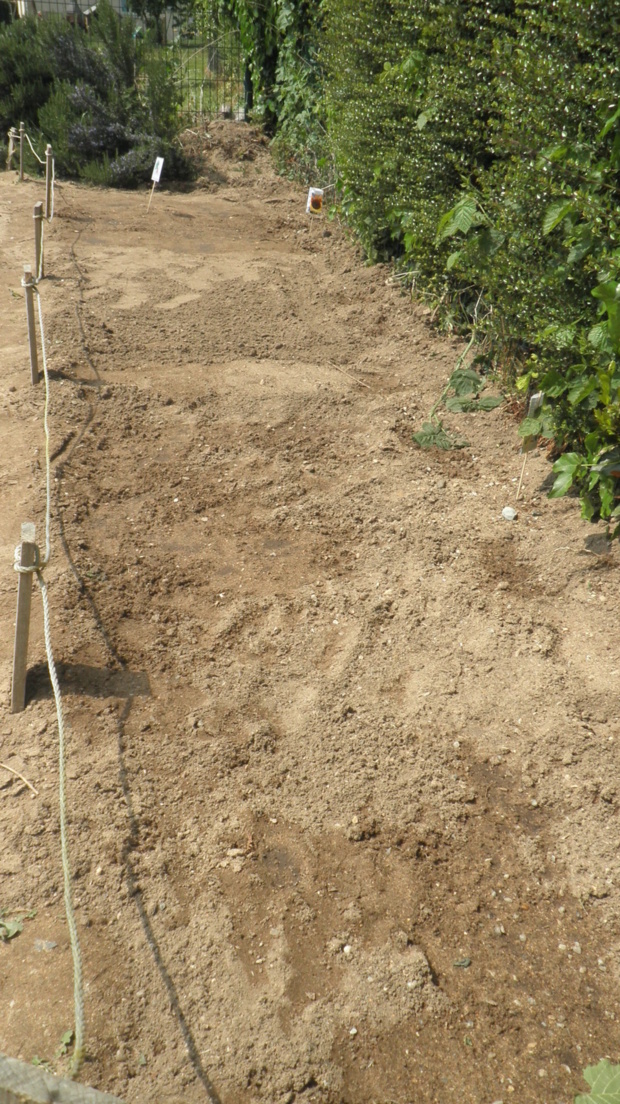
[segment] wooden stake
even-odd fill
[[[6,168],[9,172],[12,167],[12,161],[15,151],[15,140],[17,133],[14,127],[11,127],[8,133],[8,151]]]
[[[26,304],[29,343],[31,374],[31,382],[36,385],[39,380],[38,362],[37,349],[33,292],[34,282],[32,275],[32,270],[30,265],[24,265],[24,285]]]
[[[515,501],[516,502],[518,501],[524,476],[527,458],[528,453],[526,451],[524,458],[517,490]]]
[[[49,143],[46,147],[46,176],[45,209],[45,217],[47,221],[51,218],[52,208],[52,160],[53,156],[52,151],[52,147]]]
[[[33,213],[34,227],[35,257],[35,277],[37,280],[44,276],[44,265],[42,248],[43,242],[42,228],[43,216],[43,203],[40,201],[34,205]]]
[[[25,707],[26,674],[33,573],[19,573],[15,635],[11,703],[11,713],[21,712]],[[20,566],[30,567],[35,564],[38,551],[35,541],[35,524],[27,522],[21,525],[21,541]]]
[[[19,165],[19,181],[23,181],[24,177],[23,162],[24,149],[25,131],[25,126],[23,120],[20,124],[19,136],[20,140]]]

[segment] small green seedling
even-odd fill
[[[6,910],[0,907],[0,942],[8,942],[23,931],[23,921],[26,919],[33,919],[36,915],[36,911],[32,910],[24,914],[16,915],[12,919],[6,918]]]
[[[603,1058],[596,1066],[587,1067],[583,1072],[583,1076],[592,1089],[588,1095],[579,1095],[575,1097],[575,1104],[620,1104],[620,1065],[613,1065]]]
[[[39,1058],[36,1054],[31,1060],[31,1064],[36,1067],[43,1069],[46,1073],[54,1074],[54,1071],[50,1064],[47,1060]]]
[[[74,1039],[74,1034],[73,1030],[68,1030],[62,1035],[60,1043],[55,1055],[55,1059],[59,1059],[66,1056],[68,1052],[68,1050]]]
[[[472,368],[461,368],[462,363],[474,340],[473,335],[468,345],[457,361],[457,365],[450,377],[440,397],[434,405],[429,415],[429,421],[424,424],[422,430],[413,434],[413,440],[422,448],[428,449],[433,447],[445,450],[467,447],[467,441],[453,436],[445,430],[441,421],[435,415],[442,403],[451,413],[472,413],[478,411],[489,411],[501,404],[503,398],[496,396],[480,396],[486,385],[486,381]]]

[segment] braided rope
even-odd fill
[[[45,165],[45,161],[41,159],[34,148],[30,139],[29,135],[24,130],[24,134],[32,152],[35,157],[41,165]]]
[[[14,569],[20,573],[35,573],[42,596],[45,648],[56,707],[59,741],[59,794],[61,854],[63,873],[65,909],[73,961],[74,983],[75,1044],[69,1073],[75,1077],[84,1059],[85,1051],[84,1003],[81,953],[72,897],[72,882],[68,843],[66,797],[65,732],[61,693],[52,649],[49,606],[47,588],[43,575],[43,568],[49,563],[51,550],[50,532],[51,516],[51,475],[50,440],[48,420],[49,400],[49,380],[40,292],[34,284],[37,295],[45,391],[44,422],[46,474],[46,497],[45,552],[42,559],[37,547],[35,554],[35,563],[30,567],[23,567],[19,564],[20,548],[16,548]]]
[[[51,210],[47,221],[52,221],[54,214],[54,195],[55,173],[55,160],[52,156],[51,163]],[[13,127],[8,131],[9,145],[8,165],[10,166],[10,161],[15,151],[13,144],[14,140],[19,138],[19,132]],[[46,166],[46,160],[42,159],[37,153],[27,132],[24,130],[24,135],[34,156],[42,166]]]

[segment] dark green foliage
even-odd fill
[[[30,127],[37,126],[39,106],[46,101],[50,94],[54,78],[54,74],[38,22],[29,18],[0,26],[0,130],[3,137],[11,126],[18,126],[22,120]]]
[[[271,134],[275,135],[274,148],[281,167],[303,174],[309,182],[318,183],[321,175],[319,161],[326,151],[323,97],[324,76],[319,60],[323,5],[313,0],[229,0],[222,5],[236,19],[252,77],[254,105],[254,117],[260,119]]]
[[[539,426],[551,427],[558,449],[580,459],[570,465],[558,460],[556,494],[575,484],[581,489],[584,517],[620,515],[614,457],[620,438],[620,292],[619,202],[620,198],[620,70],[617,63],[620,0],[556,0],[543,4],[512,0],[326,0],[324,62],[328,69],[327,98],[330,137],[339,174],[342,206],[371,258],[398,257],[418,289],[435,298],[445,325],[462,330],[474,328],[487,360],[509,380],[520,374],[522,388],[543,389],[547,395]]]
[[[134,21],[127,17],[121,19],[105,1],[97,7],[97,16],[88,32],[61,19],[22,20],[0,29],[0,123],[5,131],[23,118],[30,133],[39,140],[41,151],[48,140],[53,145],[57,174],[130,188],[149,179],[156,155],[165,156],[163,179],[190,179],[194,170],[182,151],[171,143],[181,124],[179,89],[161,54],[136,42]],[[29,153],[25,160],[28,171],[37,171],[37,164]]]

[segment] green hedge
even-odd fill
[[[468,0],[460,3],[419,0],[326,0],[323,60],[328,72],[326,95],[329,136],[339,175],[342,207],[372,258],[398,257],[418,287],[435,298],[447,326],[474,329],[489,362],[507,377],[520,376],[521,388],[546,392],[545,406],[533,424],[526,422],[522,431],[556,438],[558,452],[554,495],[579,486],[584,517],[619,517],[618,482],[613,472],[620,471],[620,249],[617,238],[620,158],[620,70],[617,63],[619,0],[553,0],[544,4],[514,0]]]

